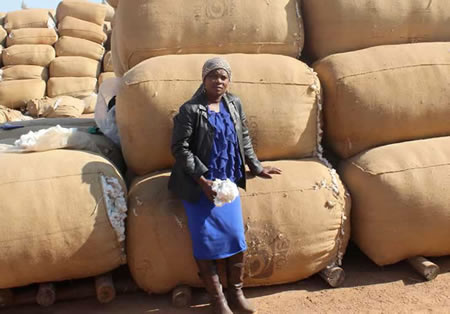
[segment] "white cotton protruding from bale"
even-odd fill
[[[321,84],[317,74],[311,67],[310,70],[314,76],[314,83],[309,87],[316,93],[317,113],[316,121],[317,129],[317,147],[315,156],[328,168],[331,180],[328,185],[326,180],[324,180],[314,186],[314,189],[326,188],[332,191],[335,198],[340,197],[340,190],[339,188],[340,180],[336,170],[327,159],[323,156],[324,150],[322,144],[323,133],[322,124],[322,114],[323,110]],[[338,248],[336,258],[328,267],[341,266],[343,257],[345,253],[345,249],[343,243],[342,243],[345,236],[345,233],[344,229],[347,218],[344,212],[342,211],[340,231],[336,240]],[[329,200],[327,203],[327,208],[333,208],[334,202]],[[349,198],[351,196],[345,191],[345,198]]]
[[[101,179],[109,220],[112,226],[116,233],[118,241],[121,243],[124,254],[124,258],[123,263],[126,264],[126,258],[124,246],[125,236],[125,220],[127,216],[127,204],[125,194],[120,183],[117,178],[105,176],[102,176]]]

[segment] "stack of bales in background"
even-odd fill
[[[115,12],[113,7],[106,3],[107,12],[104,25],[104,29],[107,36],[107,41],[105,42],[105,46],[106,52],[104,56],[102,66],[103,64],[102,72],[99,77],[98,81],[100,86],[102,82],[110,78],[116,77],[113,67],[111,47],[112,33],[112,28],[114,24],[114,16]]]
[[[348,242],[350,200],[334,170],[330,169],[321,157],[320,140],[320,83],[311,69],[305,64],[296,59],[303,46],[303,29],[298,2],[293,0],[240,2],[222,1],[151,1],[123,0],[108,2],[116,8],[113,31],[112,52],[115,73],[123,78],[123,85],[117,96],[117,121],[121,137],[122,150],[128,166],[137,175],[130,189],[129,205],[136,214],[129,217],[127,224],[127,246],[130,269],[139,286],[147,291],[161,293],[168,291],[180,282],[195,286],[200,284],[192,252],[186,218],[181,201],[168,192],[167,183],[173,161],[170,151],[172,119],[183,102],[188,100],[200,85],[202,64],[214,54],[224,54],[233,69],[232,91],[243,100],[248,125],[258,157],[262,160],[278,160],[264,164],[281,167],[285,173],[270,180],[253,178],[248,181],[247,191],[241,191],[248,246],[247,285],[268,285],[300,280],[340,261]]]
[[[303,2],[308,53],[316,59],[323,58],[313,65],[323,84],[326,137],[328,144],[341,160],[340,172],[352,195],[352,239],[377,265],[388,265],[413,256],[437,256],[450,254],[450,216],[448,187],[450,175],[450,123],[450,30],[448,23],[450,16],[450,3],[446,0],[424,1],[418,0],[385,1],[307,0]]]
[[[28,100],[34,98],[41,98],[45,96],[46,90],[46,82],[48,78],[48,66],[55,57],[55,51],[52,45],[57,41],[58,36],[55,30],[55,25],[53,17],[47,9],[31,9],[10,12],[7,14],[4,23],[4,28],[8,33],[6,40],[6,44],[7,48],[2,50],[2,56],[3,66],[0,74],[0,105],[15,109],[23,108]]]
[[[50,78],[47,90],[49,97],[69,96],[81,99],[85,102],[85,108],[84,113],[92,113],[95,108],[97,85],[97,79],[100,73],[101,67],[101,61],[105,51],[103,44],[106,39],[106,35],[103,30],[103,26],[106,13],[106,6],[89,2],[77,1],[63,1],[58,5],[57,12],[58,28],[61,39],[56,43],[56,58],[50,66]]]

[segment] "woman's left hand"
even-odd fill
[[[266,178],[272,178],[272,175],[270,174],[282,174],[282,170],[278,168],[269,166],[265,166],[267,167],[263,167],[263,169],[258,175],[259,177]]]

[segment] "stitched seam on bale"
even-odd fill
[[[375,176],[377,176],[387,174],[401,173],[402,172],[418,170],[424,169],[435,168],[441,167],[450,166],[450,162],[446,162],[446,163],[432,165],[426,166],[422,166],[411,168],[407,168],[396,170],[387,171],[379,172],[372,171],[368,169],[366,169],[359,165],[354,162],[350,163],[362,172]]]
[[[450,66],[450,63],[441,63],[431,64],[425,63],[423,64],[419,64],[404,66],[388,68],[373,71],[369,71],[355,74],[346,75],[339,78],[338,77],[336,81],[340,81],[349,78],[366,75],[376,73],[398,70],[402,69],[419,67],[440,66]]]

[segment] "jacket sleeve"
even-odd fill
[[[263,168],[262,164],[260,162],[257,157],[253,147],[247,124],[247,120],[242,104],[239,99],[237,106],[239,114],[241,119],[242,130],[243,146],[245,157],[245,161],[249,167],[252,173],[256,175],[262,172]]]
[[[174,124],[171,148],[172,153],[177,163],[183,168],[184,172],[196,179],[208,171],[208,169],[201,161],[191,150],[190,145],[194,131],[195,123],[195,115],[192,111],[188,110],[187,106],[183,105],[180,109],[178,114],[173,118]]]

